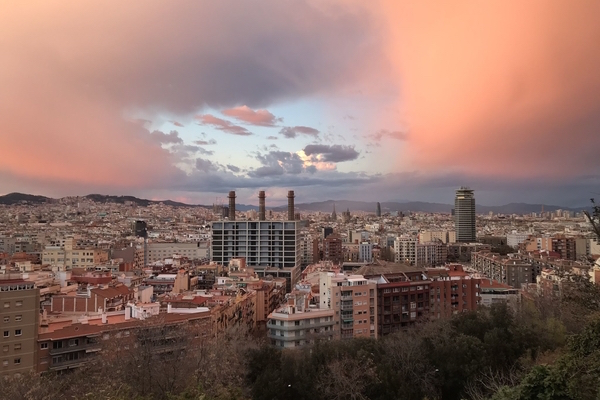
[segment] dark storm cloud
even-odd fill
[[[302,126],[296,126],[292,127],[285,127],[280,130],[280,134],[287,138],[294,138],[300,135],[304,135],[311,136],[316,138],[319,134],[319,130],[310,127]]]
[[[304,170],[304,161],[297,155],[299,154],[281,151],[270,151],[266,153],[258,153],[255,158],[263,165],[247,173],[251,177],[262,177],[280,175],[289,174],[293,175],[302,173]]]
[[[200,171],[207,172],[213,171],[217,170],[217,166],[212,162],[209,160],[204,159],[200,158],[196,158],[196,169]]]
[[[154,141],[161,144],[180,144],[184,142],[179,136],[178,132],[174,130],[170,131],[167,135],[166,133],[156,130],[149,134],[150,138]]]
[[[312,144],[306,146],[303,150],[307,156],[318,156],[320,161],[338,163],[357,159],[360,154],[359,152],[355,150],[353,146],[337,145],[326,145]]]

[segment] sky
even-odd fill
[[[295,190],[297,203],[337,199],[372,201],[422,201],[452,203],[456,187],[472,187],[478,203],[488,205],[522,202],[575,206],[587,205],[590,197],[600,197],[600,30],[598,1],[514,1],[456,2],[387,0],[256,0],[104,1],[0,1],[0,194],[20,192],[57,197],[96,193],[168,199],[203,205],[225,200],[228,190],[236,190],[239,203],[256,204],[257,191],[266,190],[268,205],[283,205],[288,190]]]

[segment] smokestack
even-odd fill
[[[265,213],[266,215],[265,202],[265,191],[259,191],[259,221],[263,221],[266,220]]]
[[[294,199],[295,195],[293,190],[289,191],[288,192],[288,197],[287,195],[288,201],[288,221],[293,221],[295,216],[294,213]]]
[[[235,197],[236,199],[235,191],[230,191],[228,196],[229,200],[229,219],[230,221],[234,221],[235,219]]]

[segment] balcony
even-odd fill
[[[72,360],[66,360],[56,363],[52,363],[50,367],[49,366],[49,370],[54,371],[80,367],[84,365],[88,362],[90,357],[83,357],[78,359]]]
[[[92,352],[101,350],[101,343],[87,343],[83,344],[74,346],[66,346],[61,348],[55,349],[49,349],[49,353],[51,356],[80,351]]]

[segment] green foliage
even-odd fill
[[[260,345],[245,338],[211,339],[196,341],[185,339],[186,335],[178,336],[185,351],[172,351],[156,354],[148,347],[134,343],[149,343],[150,339],[162,343],[161,335],[173,336],[172,332],[141,331],[140,335],[115,342],[113,351],[107,351],[94,363],[68,374],[35,376],[25,376],[4,385],[0,398],[21,399],[42,399],[65,398],[98,399],[177,400],[308,399],[406,399],[410,400],[437,399],[597,399],[600,370],[600,321],[591,324],[567,342],[565,329],[560,320],[553,317],[546,317],[535,307],[526,304],[517,312],[504,304],[456,315],[452,319],[434,321],[380,339],[340,340],[319,343],[301,350],[284,350],[264,344]],[[544,353],[558,350],[565,345],[564,353],[552,365],[535,365]]]

